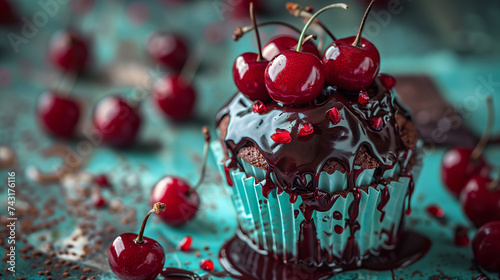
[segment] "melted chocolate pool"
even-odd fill
[[[358,269],[381,270],[390,270],[407,267],[420,259],[427,253],[430,248],[431,244],[430,240],[420,234],[410,231],[401,231],[395,250],[381,250],[375,255],[371,255],[363,260],[360,264],[341,265],[310,265],[302,262],[296,263],[284,263],[282,258],[276,258],[265,251],[257,249],[242,233],[238,231],[237,235],[227,242],[222,248],[219,254],[219,260],[224,269],[234,278],[249,280],[253,279],[278,280],[301,279],[305,280],[310,279],[327,279],[345,271]]]

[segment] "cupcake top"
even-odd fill
[[[393,168],[396,163],[406,159],[409,150],[415,149],[418,137],[418,133],[411,119],[410,113],[399,101],[392,88],[394,81],[392,77],[381,74],[371,86],[361,93],[356,93],[325,85],[315,101],[299,107],[285,106],[272,100],[264,104],[259,101],[254,102],[239,91],[216,115],[216,123],[219,128],[230,157],[234,160],[238,157],[250,164],[261,169],[267,170],[267,178],[274,174],[278,190],[299,195],[312,192],[318,189],[319,174],[324,171],[331,175],[336,171],[349,174],[352,180],[348,180],[349,189],[355,188],[355,166],[365,169],[376,169],[377,183],[385,170]]]

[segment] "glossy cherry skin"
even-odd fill
[[[119,148],[124,148],[133,144],[135,140],[141,125],[141,117],[137,111],[120,97],[116,96],[108,96],[100,101],[97,105],[93,116],[94,128],[101,134],[103,143]]]
[[[471,162],[471,155],[474,148],[466,147],[455,147],[448,150],[444,153],[441,168],[441,178],[446,187],[454,194],[458,196],[470,178],[477,174],[488,174],[491,168],[484,158],[481,156],[476,163]]]
[[[241,54],[237,57],[233,65],[233,78],[236,85],[240,91],[253,101],[259,100],[264,102],[270,100],[270,97],[265,86],[264,75],[265,70],[268,64],[266,60],[257,61],[258,54],[249,52]]]
[[[485,269],[489,271],[496,272],[500,272],[500,220],[496,221],[490,222],[481,227],[477,232],[472,242],[472,246],[474,257],[478,264]]]
[[[89,50],[86,40],[74,32],[64,31],[55,34],[50,41],[49,52],[49,59],[53,65],[63,71],[74,72],[80,72],[84,70],[88,63],[90,55]]]
[[[151,205],[157,202],[163,202],[166,206],[165,211],[158,214],[163,221],[169,225],[174,226],[181,226],[192,220],[198,210],[200,202],[199,197],[195,190],[193,189],[182,179],[170,176],[166,176],[156,183],[151,193],[150,198]]]
[[[474,225],[478,228],[491,221],[500,220],[500,190],[494,191],[490,191],[487,187],[493,180],[484,175],[476,175],[468,181],[460,195],[461,202],[464,212]]]
[[[135,241],[137,234],[131,233],[124,233],[117,237],[110,246],[108,256],[108,260],[111,270],[119,279],[126,280],[130,280],[134,279],[139,280],[152,280],[156,278],[162,270],[165,262],[165,255],[163,247],[156,241],[150,238],[143,237],[143,244],[136,244]]]
[[[38,119],[43,129],[52,135],[64,138],[70,138],[73,136],[80,117],[80,108],[78,104],[75,100],[68,96],[61,95],[53,92],[45,92],[39,99],[37,107],[37,113]]]
[[[289,50],[296,50],[297,45],[299,40],[295,37],[290,35],[281,35],[273,38],[262,48],[262,54],[264,58],[269,61],[284,51]],[[310,40],[304,44],[302,48],[302,52],[306,52],[314,55],[319,58],[320,54],[315,44]]]
[[[152,96],[154,101],[166,116],[176,121],[185,121],[191,118],[193,114],[193,111],[196,99],[196,93],[193,87],[189,84],[185,82],[183,78],[176,74],[172,74],[159,79],[155,85]]]
[[[350,91],[360,91],[368,88],[373,82],[379,73],[380,67],[380,55],[376,47],[369,41],[363,38],[361,40],[362,47],[355,47],[352,45],[355,40],[355,36],[350,37],[337,40],[329,45],[324,52],[322,59],[324,66],[326,80],[328,84]]]
[[[150,57],[155,61],[162,65],[172,69],[176,71],[180,71],[183,67],[187,59],[189,54],[188,49],[188,45],[184,38],[177,34],[170,33],[166,32],[156,32],[151,35],[148,41],[147,46],[147,51]]]
[[[273,59],[268,65],[265,72],[265,84],[269,94],[272,99],[285,105],[302,105],[313,101],[320,93],[324,85],[325,77],[321,61],[315,56],[309,53],[290,51],[284,51]]]

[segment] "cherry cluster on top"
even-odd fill
[[[250,15],[256,35],[258,47],[258,53],[247,52],[237,56],[233,66],[233,77],[237,88],[251,100],[265,102],[273,100],[286,106],[300,106],[312,102],[320,93],[326,83],[341,89],[354,92],[358,92],[366,98],[363,92],[373,83],[379,72],[380,66],[380,55],[376,47],[369,41],[361,36],[365,20],[375,0],[373,0],[367,8],[357,35],[335,40],[321,54],[310,39],[316,35],[306,36],[307,29],[313,22],[317,22],[316,17],[324,11],[334,8],[348,9],[347,5],[340,3],[327,6],[310,16],[298,39],[292,36],[286,35],[275,37],[261,49],[258,29],[252,7],[250,7]],[[287,7],[291,12],[301,10],[301,6],[288,2]]]

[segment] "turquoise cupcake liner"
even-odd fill
[[[276,190],[271,191],[267,199],[262,193],[262,185],[255,180],[261,181],[265,176],[265,171],[242,162],[245,173],[233,168],[228,172],[234,186],[228,188],[235,207],[240,228],[256,245],[279,257],[290,256],[297,260],[297,243],[299,239],[300,225],[304,218],[299,208],[303,200],[299,196],[295,203],[290,203],[289,196],[285,191],[278,195]],[[358,221],[361,227],[354,234],[362,256],[385,246],[389,239],[393,240],[397,232],[399,226],[407,200],[409,189],[410,178],[400,177],[399,181],[393,181],[387,185],[379,185],[374,188],[370,187],[367,192],[361,191]],[[314,211],[313,219],[316,226],[317,236],[323,250],[336,257],[341,257],[351,231],[346,226],[345,219],[349,217],[348,210],[354,198],[354,194],[350,193],[345,197],[339,197],[331,209],[325,212]],[[332,175],[325,173],[320,175],[319,189],[331,192],[346,189],[346,174],[336,172]],[[225,177],[224,162],[224,154],[220,141],[214,141],[211,146],[221,172]],[[366,185],[372,183],[374,170],[364,170],[357,179],[356,185]],[[380,212],[377,208],[382,198],[382,191],[387,187],[390,199]],[[396,166],[384,174],[385,179],[391,177],[399,171],[400,166]],[[412,168],[412,175],[416,181],[421,166],[417,165]],[[343,218],[339,220],[332,218],[335,211],[341,212]],[[342,230],[341,234],[336,232],[335,227],[339,231],[340,226]],[[380,222],[383,211],[386,215]],[[330,258],[323,256],[325,262]]]

